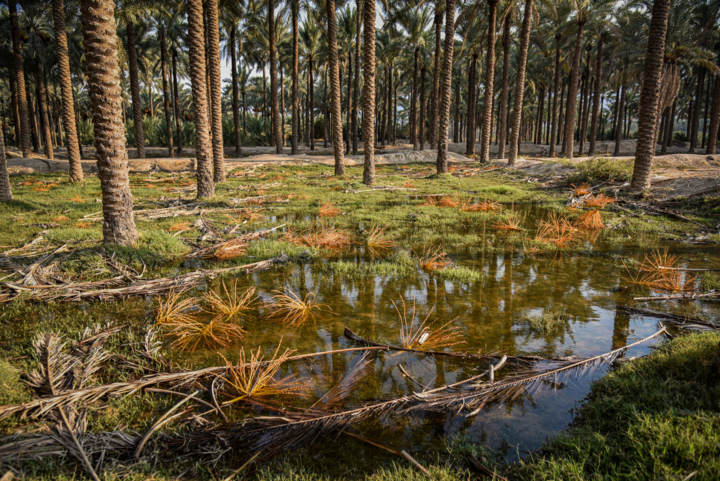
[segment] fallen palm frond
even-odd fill
[[[75,195],[69,199],[69,200],[73,202],[84,203],[85,201],[83,198],[76,194],[77,195]]]
[[[584,199],[583,200],[583,204],[588,207],[596,207],[601,208],[609,204],[614,203],[618,200],[613,197],[608,197],[601,193],[596,196],[591,195]]]
[[[308,393],[309,386],[307,382],[297,380],[295,374],[279,379],[274,378],[278,371],[294,351],[287,348],[280,354],[280,342],[271,358],[266,361],[261,347],[251,353],[248,360],[243,348],[239,349],[239,366],[229,364],[227,372],[224,378],[226,382],[225,394],[232,398],[222,404],[227,405],[249,398],[283,395],[304,395]]]
[[[512,211],[505,212],[501,220],[492,224],[492,228],[493,227],[498,230],[511,232],[514,231],[520,231],[523,229],[520,227],[521,217],[517,212],[510,210]]]
[[[677,315],[669,313],[660,312],[652,310],[637,308],[626,306],[618,306],[618,310],[624,311],[629,313],[658,318],[662,318],[669,322],[684,326],[703,326],[712,329],[720,329],[720,324],[696,317],[692,316]]]
[[[334,249],[346,247],[351,244],[351,236],[348,231],[331,227],[314,222],[306,232],[299,232],[289,228],[284,237],[287,241],[293,244],[319,248],[325,248]]]
[[[587,212],[581,215],[575,222],[575,226],[579,228],[591,230],[604,229],[605,227],[600,213],[599,208],[594,210]]]
[[[540,221],[537,231],[536,240],[540,242],[549,243],[555,245],[557,249],[561,249],[570,247],[578,241],[578,231],[576,227],[572,225],[568,219],[560,216],[553,212],[551,212],[547,221]]]
[[[429,350],[438,349],[445,347],[450,347],[465,343],[461,338],[460,327],[450,326],[457,318],[448,322],[432,331],[432,327],[438,320],[428,322],[434,309],[430,309],[425,319],[421,323],[416,322],[416,300],[413,298],[412,311],[408,313],[405,301],[401,296],[402,313],[394,300],[392,303],[400,319],[400,331],[398,339],[402,347],[407,348],[413,348],[421,346],[425,349]]]
[[[586,183],[582,183],[580,186],[576,186],[573,184],[570,185],[574,188],[570,190],[572,191],[572,193],[577,197],[581,197],[585,195],[591,194],[590,185]]]
[[[53,222],[66,222],[72,220],[68,217],[63,215],[61,215],[54,218],[53,217]]]
[[[246,221],[251,222],[257,220],[264,219],[265,217],[262,213],[264,210],[264,208],[242,208],[237,210],[231,214],[225,215],[229,218],[236,222],[244,222]]]
[[[374,359],[369,350],[361,354],[360,358],[349,372],[344,374],[339,377],[331,389],[330,389],[309,408],[312,409],[321,406],[326,409],[341,402],[349,396],[361,379],[367,376],[373,369],[372,363]]]
[[[230,291],[223,280],[221,285],[226,297],[224,298],[214,291],[207,292],[203,295],[203,299],[207,306],[203,310],[216,316],[221,316],[227,320],[231,320],[244,315],[255,308],[254,302],[256,301],[256,287],[251,287],[247,289],[241,294],[237,294],[237,281],[234,282]]]
[[[191,229],[191,225],[188,223],[174,223],[169,229],[168,227],[168,232],[184,231],[189,230]]]
[[[283,224],[273,228],[249,233],[226,241],[220,242],[208,247],[198,249],[190,254],[186,255],[186,258],[200,258],[222,260],[227,260],[244,255],[248,246],[248,242],[263,238],[268,234],[277,230],[287,225]]]
[[[2,297],[3,292],[0,292],[0,302],[8,302],[21,294],[26,301],[36,301],[45,302],[58,300],[63,301],[79,301],[95,298],[102,300],[119,299],[134,296],[160,295],[170,291],[184,291],[222,274],[243,270],[247,273],[270,269],[278,265],[286,263],[289,259],[286,254],[279,257],[244,265],[212,270],[200,270],[178,276],[148,280],[137,280],[123,286],[128,280],[125,275],[106,280],[82,283],[32,287],[9,283],[4,284],[15,296]]]
[[[448,267],[453,264],[447,257],[447,253],[443,252],[440,247],[433,250],[432,247],[428,247],[420,254],[413,252],[418,259],[418,263],[421,269],[428,271],[432,271]]]
[[[653,251],[650,255],[646,255],[641,264],[637,270],[637,274],[634,275],[629,267],[625,265],[632,283],[642,285],[659,290],[675,292],[684,292],[693,290],[693,286],[696,278],[692,276],[686,275],[683,271],[676,269],[679,263],[679,257],[675,255],[669,254],[667,247],[664,251],[657,250]]]
[[[193,227],[201,231],[203,234],[201,241],[209,240],[213,240],[222,237],[220,233],[207,219],[199,218],[193,223]]]
[[[327,305],[315,302],[315,294],[311,292],[302,299],[292,291],[288,290],[289,295],[281,291],[273,291],[277,294],[272,297],[272,301],[268,306],[272,311],[267,316],[268,319],[278,320],[293,326],[301,325],[309,319],[315,322],[320,315],[315,312],[324,310],[333,312],[331,308]]]
[[[319,214],[320,217],[334,217],[341,213],[341,210],[335,207],[332,201],[327,201],[320,207]]]
[[[383,227],[375,226],[369,233],[366,240],[366,245],[371,249],[389,249],[397,246],[397,244],[389,235],[385,234],[387,227]]]
[[[631,344],[604,354],[579,361],[564,362],[561,366],[551,368],[536,374],[523,374],[508,377],[499,381],[480,384],[472,391],[464,391],[460,393],[435,393],[431,392],[415,393],[413,397],[420,402],[402,411],[407,412],[420,410],[451,411],[458,415],[466,410],[466,417],[473,416],[479,413],[484,406],[493,401],[502,402],[512,401],[527,391],[531,394],[542,388],[546,379],[551,378],[556,381],[560,377],[581,371],[581,375],[589,370],[593,372],[599,365],[609,365],[630,348],[639,345],[657,337],[666,332],[664,325],[660,330],[650,336]]]
[[[413,182],[407,181],[402,184],[403,189],[404,188],[415,189],[416,187],[417,186],[412,183]]]
[[[471,212],[484,212],[501,210],[503,208],[501,204],[493,201],[489,201],[485,200],[485,201],[467,205],[461,208],[462,211]]]
[[[173,292],[171,290],[166,299],[160,299],[158,302],[158,307],[155,312],[155,318],[156,324],[166,324],[178,321],[189,321],[191,317],[187,313],[187,311],[194,310],[197,306],[195,298],[190,297],[183,300],[180,300],[183,291]]]

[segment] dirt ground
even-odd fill
[[[655,158],[651,174],[652,192],[655,197],[668,198],[709,194],[720,191],[720,155],[688,154],[684,148],[671,147],[667,155],[659,155]],[[316,150],[312,151],[302,145],[299,155],[276,154],[273,147],[243,147],[242,157],[236,157],[234,147],[225,148],[227,170],[237,167],[277,162],[334,164],[332,148],[321,148],[323,142],[319,141]],[[521,155],[514,168],[533,176],[542,177],[566,175],[574,170],[571,165],[586,161],[592,157],[576,157],[571,160],[563,159],[553,160],[542,156],[547,155],[548,146],[523,143],[520,150]],[[166,148],[148,147],[146,152],[148,159],[135,159],[135,149],[128,149],[130,172],[174,171],[187,171],[195,169],[194,149],[185,147],[182,157],[168,158]],[[68,165],[65,148],[55,150],[55,160],[47,160],[42,153],[33,153],[30,158],[23,159],[17,150],[8,150],[8,167],[11,175],[68,171]],[[376,164],[435,163],[436,151],[426,150],[413,153],[411,144],[400,144],[377,149],[376,154]],[[450,162],[474,162],[465,156],[466,143],[451,143],[449,147]],[[89,173],[97,172],[93,148],[84,147],[83,170]],[[625,140],[621,145],[622,156],[613,158],[621,161],[632,161],[636,140]],[[614,148],[614,142],[598,142],[597,149],[599,155],[604,156]],[[362,155],[345,157],[347,165],[362,165],[364,159]],[[493,164],[500,167],[506,165],[505,160],[493,160]],[[491,146],[491,154],[497,152],[497,146]]]

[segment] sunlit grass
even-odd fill
[[[380,250],[393,248],[397,246],[397,243],[386,233],[387,227],[374,226],[370,231],[366,239],[366,245],[371,249]]]

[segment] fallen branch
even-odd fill
[[[715,291],[705,294],[689,293],[691,294],[682,294],[662,296],[642,297],[636,297],[632,300],[646,301],[667,300],[694,300],[704,298],[720,297],[720,291]]]
[[[618,309],[626,312],[666,319],[672,322],[675,322],[681,324],[686,324],[688,323],[701,325],[716,329],[720,328],[720,326],[718,325],[703,319],[692,317],[687,317],[645,309],[635,308],[627,306],[619,306]]]

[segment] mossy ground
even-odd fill
[[[332,177],[332,167],[317,165],[268,165],[230,176],[227,182],[217,186],[216,198],[204,201],[204,209],[227,208],[230,199],[259,195],[292,196],[289,202],[262,205],[261,218],[247,221],[212,212],[202,215],[219,229],[240,223],[244,233],[285,223],[293,229],[306,229],[318,220],[351,232],[359,244],[372,226],[384,226],[400,247],[393,255],[364,264],[333,259],[329,251],[290,244],[278,233],[251,244],[244,256],[224,262],[204,260],[183,264],[182,257],[192,251],[199,234],[195,229],[177,234],[172,228],[179,223],[193,223],[197,217],[137,221],[141,240],[132,248],[102,244],[101,222],[87,222],[84,217],[101,211],[99,181],[92,176],[78,186],[55,174],[12,177],[15,201],[0,204],[0,244],[3,250],[21,245],[47,229],[46,238],[58,244],[80,245],[62,264],[62,275],[71,280],[93,280],[111,275],[99,254],[110,255],[136,269],[147,266],[146,278],[174,275],[199,268],[218,268],[276,257],[283,252],[299,260],[311,257],[327,258],[323,268],[349,276],[402,275],[418,266],[411,252],[423,250],[427,246],[441,246],[452,254],[522,248],[523,235],[499,234],[489,227],[500,219],[500,213],[464,212],[456,208],[426,206],[423,196],[438,194],[462,194],[477,200],[492,200],[510,206],[538,202],[565,214],[566,190],[541,190],[521,175],[492,172],[464,177],[433,175],[433,165],[377,166],[378,185],[399,187],[409,182],[416,190],[357,192],[368,188],[361,184],[362,169],[352,166],[344,178]],[[678,442],[688,440],[704,455],[712,451],[707,428],[718,425],[707,399],[671,398],[685,371],[677,371],[678,381],[662,394],[663,381],[652,377],[667,373],[650,369],[656,361],[644,360],[621,367],[602,382],[608,383],[627,372],[626,391],[618,391],[625,410],[618,412],[618,426],[611,433],[610,424],[587,424],[586,431],[578,431],[591,416],[584,413],[572,431],[548,444],[547,455],[513,468],[521,479],[595,479],[583,466],[597,466],[601,478],[612,479],[612,471],[602,474],[616,454],[607,432],[622,440],[633,429],[644,437],[654,433],[679,455],[659,460],[660,465],[644,471],[639,468],[644,456],[661,451],[659,443],[626,464],[643,479],[668,475],[685,468],[689,453]],[[120,319],[128,328],[112,337],[107,349],[121,355],[152,321],[152,301],[140,298],[108,303],[95,303],[90,310],[19,302],[2,305],[0,337],[0,405],[26,400],[32,395],[19,381],[19,370],[27,371],[37,367],[32,357],[32,341],[39,332],[56,331],[73,340],[88,326]],[[140,393],[130,398],[110,401],[107,408],[88,412],[88,425],[93,432],[121,428],[143,432],[174,403],[170,399]],[[695,229],[691,224],[671,219],[623,218],[628,228],[609,231],[606,242],[638,247],[656,246],[660,238],[675,238]],[[200,480],[230,473],[234,461],[229,459],[217,466],[185,461],[176,466],[114,465],[105,470],[104,479],[173,479],[188,468]],[[468,479],[466,458],[469,451],[496,464],[490,453],[463,440],[448,441],[446,453],[412,453],[440,479]],[[164,192],[193,180],[190,174],[143,174],[130,177],[136,210],[159,207],[151,203],[163,197],[191,199],[195,195]],[[254,477],[264,480],[295,480],[328,479],[322,465],[316,463],[311,450],[261,465]],[[369,470],[362,462],[349,466],[345,479],[418,479],[422,476],[412,468],[388,455],[383,463]],[[632,388],[640,386],[650,382],[656,396],[668,398],[659,404],[674,402],[671,413],[640,411],[659,416],[657,425],[631,417]],[[23,465],[27,479],[83,479],[82,468],[71,460],[59,460]],[[438,277],[467,283],[480,281],[482,273],[459,266],[434,272]],[[710,336],[697,336],[675,342],[680,350],[710,352]],[[715,214],[701,201],[693,201],[694,218],[709,224]],[[334,218],[318,219],[319,207],[330,200],[342,213]],[[19,431],[27,421],[10,420],[0,423],[1,434]],[[587,167],[586,179],[599,178],[606,167]],[[618,220],[620,214],[602,212],[607,225]],[[702,284],[707,290],[716,288],[717,279],[710,277]],[[673,356],[672,351],[656,353],[652,359]],[[702,389],[701,380],[695,375],[693,389]],[[698,408],[703,412],[692,416],[681,413]],[[40,183],[57,185],[44,192]],[[704,472],[716,473],[711,462]],[[545,469],[553,476],[542,478],[540,473]],[[597,394],[587,406],[604,398]],[[698,435],[689,435],[690,428],[697,427]],[[48,229],[50,222],[60,226]]]

